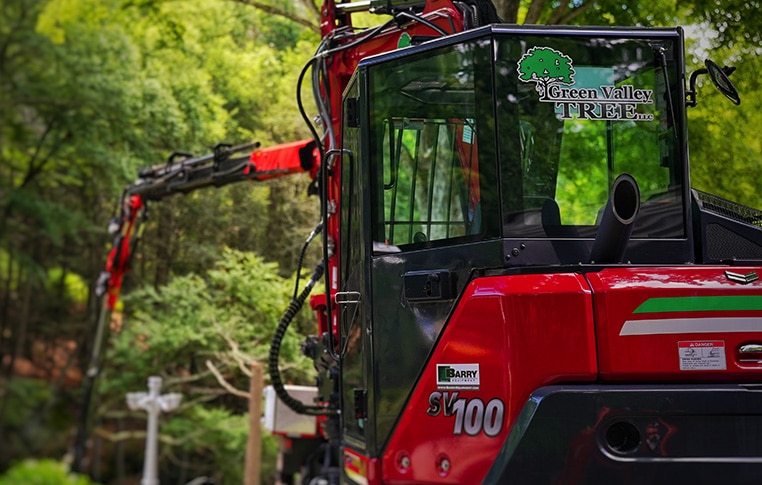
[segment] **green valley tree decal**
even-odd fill
[[[573,78],[575,71],[572,65],[572,59],[568,56],[554,49],[547,47],[533,47],[526,52],[518,62],[519,79],[524,82],[534,82],[541,99],[547,99],[548,91],[548,87],[554,84],[563,84],[570,85],[574,84]]]

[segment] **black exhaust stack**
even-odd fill
[[[621,263],[631,234],[632,228],[640,207],[640,192],[634,177],[628,174],[624,173],[617,177],[613,184],[608,202],[605,208],[590,255],[590,263],[601,264]]]

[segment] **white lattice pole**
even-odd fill
[[[160,394],[162,383],[162,378],[158,376],[152,376],[148,378],[149,392],[135,392],[127,394],[127,403],[130,409],[135,410],[143,409],[148,413],[146,445],[143,474],[141,485],[159,485],[158,474],[158,418],[161,411],[167,412],[177,409],[183,397],[177,393]]]

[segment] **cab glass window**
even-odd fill
[[[400,62],[393,61],[371,67],[370,85],[371,153],[375,177],[373,225],[374,248],[377,252],[394,251],[497,235],[497,223],[485,222],[485,204],[493,206],[492,217],[496,218],[494,189],[497,185],[495,174],[494,139],[491,104],[492,90],[487,44],[466,43]]]
[[[674,109],[669,106],[669,99],[678,100],[674,41],[570,37],[562,38],[535,37],[519,38],[506,36],[497,40],[498,61],[497,94],[501,123],[504,171],[504,235],[511,237],[594,237],[613,182],[622,172],[632,175],[639,186],[641,207],[633,228],[632,238],[681,238],[685,236],[685,209],[682,204],[684,180],[678,153]]]

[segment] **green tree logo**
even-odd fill
[[[561,52],[548,47],[533,47],[526,52],[518,62],[519,79],[524,82],[532,82],[536,83],[536,89],[542,99],[548,99],[548,87],[554,84],[563,84],[570,85],[574,84],[573,78],[575,71],[572,65],[572,59]]]

